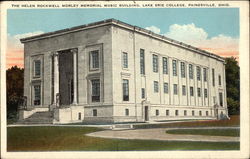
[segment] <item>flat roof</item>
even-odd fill
[[[165,36],[161,35],[140,27],[128,24],[124,22],[114,19],[107,19],[105,20],[96,22],[78,26],[64,29],[52,32],[50,32],[38,35],[32,36],[25,38],[20,39],[20,40],[22,43],[26,43],[32,41],[48,38],[57,36],[70,33],[88,29],[104,26],[109,25],[114,25],[123,28],[142,34],[150,37],[156,39],[166,42],[173,45],[178,46],[185,49],[193,51],[202,55],[208,56],[212,58],[216,59],[220,61],[225,62],[224,58],[223,58],[220,56],[215,54],[198,48],[184,43],[176,40],[171,39]]]

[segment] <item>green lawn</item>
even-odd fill
[[[173,134],[186,134],[197,135],[201,135],[218,136],[226,136],[239,137],[240,134],[240,130],[238,129],[174,129],[172,130],[167,130],[166,133]]]
[[[135,128],[143,129],[144,128],[167,128],[186,127],[184,128],[191,127],[236,127],[234,126],[239,127],[240,125],[240,116],[238,115],[233,115],[235,116],[230,116],[230,120],[212,120],[194,121],[179,122],[173,123],[160,123],[159,121],[159,124],[152,124],[138,125],[134,125]]]
[[[239,150],[240,145],[239,142],[199,142],[165,141],[141,140],[130,140],[108,139],[90,137],[83,135],[91,132],[102,130],[101,129],[85,127],[55,127],[7,127],[7,150],[10,151],[92,151],[102,151],[137,150]]]

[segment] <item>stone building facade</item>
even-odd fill
[[[27,99],[27,109],[20,111],[21,118],[25,119],[37,112],[44,111],[53,111],[54,123],[58,123],[81,122],[81,121],[98,123],[109,122],[113,123],[122,122],[160,121],[169,120],[204,119],[215,119],[227,117],[226,89],[225,74],[225,63],[224,59],[216,55],[183,43],[165,37],[139,27],[130,25],[114,19],[109,19],[103,21],[43,34],[22,39],[21,42],[24,43],[24,95]]]

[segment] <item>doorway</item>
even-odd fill
[[[145,112],[144,116],[144,120],[147,121],[149,120],[148,112],[149,110],[148,106],[145,106],[144,114]]]
[[[73,86],[74,88],[73,81],[73,53],[70,52],[70,50],[67,50],[59,52],[59,86],[60,98],[60,102],[59,100],[60,105],[70,105],[73,101]]]

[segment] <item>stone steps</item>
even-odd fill
[[[37,112],[32,115],[29,117],[25,119],[21,120],[18,121],[17,124],[52,124],[53,122],[53,112],[47,111],[43,112]]]
[[[133,129],[133,125],[131,124],[115,124],[117,125],[112,125],[111,128],[113,130],[124,130]]]

